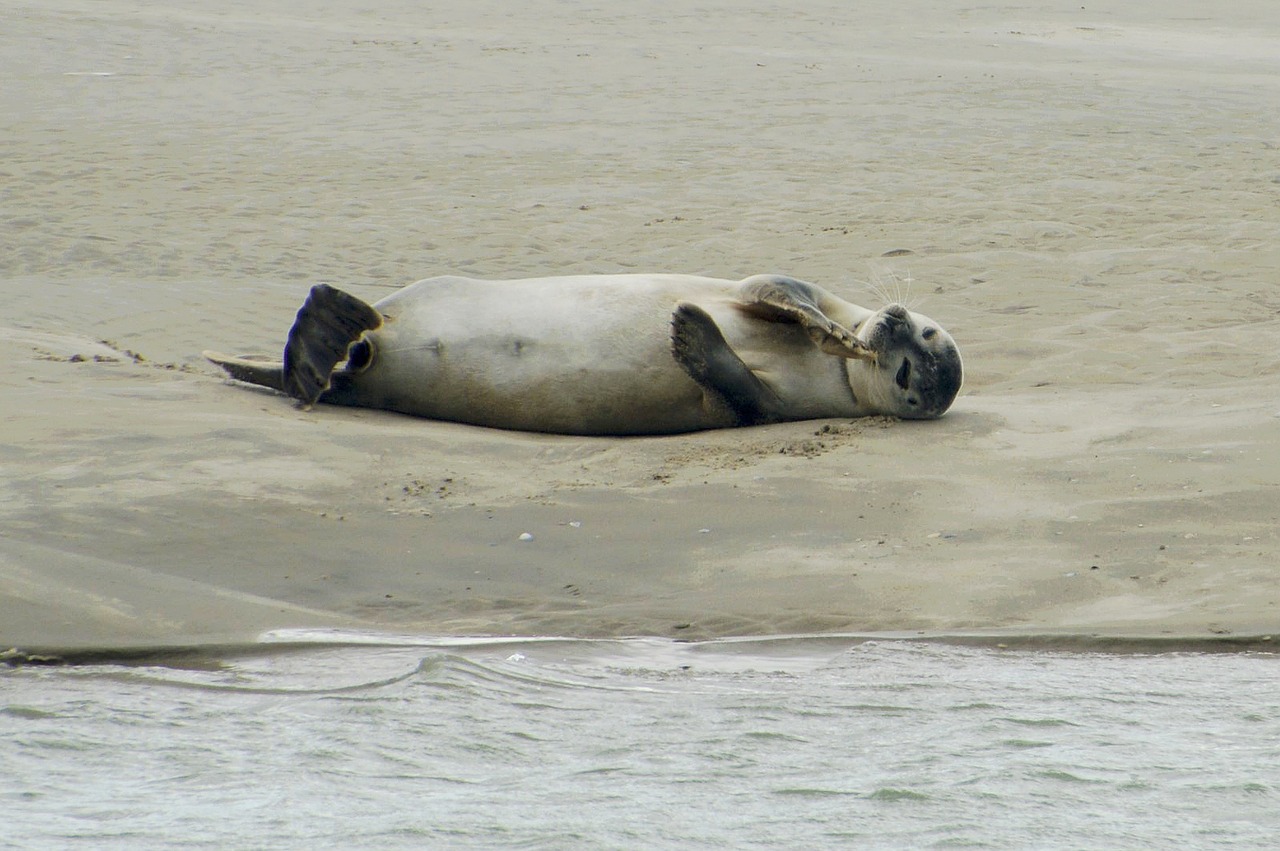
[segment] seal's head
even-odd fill
[[[870,403],[887,414],[910,419],[926,419],[939,417],[948,410],[961,388],[963,373],[960,355],[952,337],[935,321],[895,303],[886,306],[861,323],[857,331],[858,338],[875,353],[875,363],[868,366],[875,374],[868,387]]]

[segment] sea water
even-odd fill
[[[1267,848],[1280,841],[1280,657],[1254,653],[1108,654],[979,649],[939,644],[826,637],[714,642],[534,640],[476,641],[376,636],[273,636],[261,651],[203,667],[104,664],[0,669],[0,844],[7,848],[818,848]]]

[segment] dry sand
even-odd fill
[[[0,353],[0,650],[249,641],[265,629],[304,626],[443,633],[710,636],[821,631],[1240,638],[1280,631],[1277,522],[1280,517],[1280,26],[1271,3],[1040,3],[1004,8],[933,2],[463,3],[435,12],[418,3],[0,1]],[[225,382],[199,351],[276,351],[309,284],[328,280],[371,300],[420,277],[455,272],[488,277],[659,270],[737,277],[773,270],[816,281],[861,304],[879,305],[876,280],[948,326],[966,355],[967,386],[950,414],[936,423],[826,421],[656,439],[581,439],[505,433],[354,409],[295,410],[281,397]]]

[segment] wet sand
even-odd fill
[[[0,42],[0,354],[0,646],[50,649],[244,641],[283,627],[336,627],[424,633],[688,637],[821,632],[1241,638],[1280,630],[1277,529],[1280,518],[1280,117],[1280,28],[1266,3],[1220,6],[1206,19],[1194,3],[1037,4],[1010,10],[807,2],[800,11],[763,4],[473,4],[437,13],[412,5],[219,3],[7,2]],[[966,356],[966,388],[939,422],[823,421],[653,439],[590,439],[506,433],[355,409],[295,410],[284,398],[225,381],[199,351],[276,352],[310,283],[326,280],[372,301],[417,278],[453,273],[490,277],[670,270],[734,278],[775,271],[814,281],[869,307],[897,294],[948,327]]]

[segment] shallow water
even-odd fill
[[[5,847],[344,847],[860,847],[1114,848],[1267,846],[1280,829],[1280,708],[1274,699],[1275,656],[1256,654],[1112,655],[1032,652],[826,638],[684,644],[651,640],[486,642],[341,636],[349,644],[305,646],[238,659],[209,670],[114,665],[0,670],[0,714],[5,770],[0,778]]]

